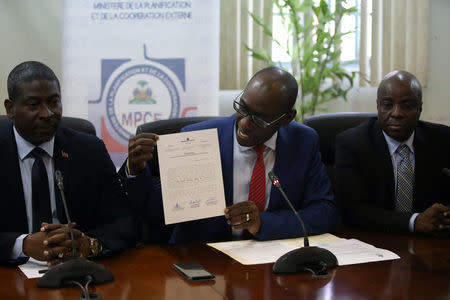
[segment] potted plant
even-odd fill
[[[263,32],[282,48],[290,58],[290,68],[299,85],[299,92],[297,104],[297,121],[302,122],[306,116],[315,114],[325,102],[341,98],[347,100],[347,93],[353,86],[354,72],[349,72],[343,68],[340,61],[342,37],[350,32],[339,33],[340,23],[344,15],[356,12],[356,7],[343,7],[344,0],[336,0],[334,12],[325,0],[320,0],[319,4],[315,4],[313,0],[273,0],[280,14],[282,22],[288,38],[285,44],[273,37],[272,29],[267,26],[261,18],[251,13],[252,19],[263,28]],[[276,65],[283,67],[281,63],[273,61],[269,51],[262,49],[253,49],[245,45],[248,50],[254,58],[265,61],[269,65]]]

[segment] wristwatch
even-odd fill
[[[88,256],[89,258],[96,257],[102,252],[102,245],[100,241],[96,238],[88,237],[89,241],[89,252]]]

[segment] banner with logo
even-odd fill
[[[135,133],[138,126],[144,123],[165,119],[201,115],[218,115],[219,65],[219,0],[157,1],[77,1],[65,0],[63,8],[63,74],[61,82],[64,115],[89,119],[95,126],[99,137],[103,139],[116,166],[120,166],[126,157],[128,141]]]

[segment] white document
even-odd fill
[[[218,141],[217,128],[204,130],[187,132],[173,134],[161,135],[157,143],[161,183],[165,222],[169,224],[224,215],[225,201],[219,145]]]
[[[281,256],[290,251],[303,246],[303,238],[292,239],[265,241],[248,240],[216,243],[209,243],[208,245],[228,255],[242,264],[246,265],[268,263],[273,263]],[[345,239],[337,237],[331,234],[321,234],[323,235],[310,236],[309,241],[311,246],[318,246],[326,249],[332,252],[336,257],[338,261],[338,265],[346,265],[370,262],[396,259],[401,258],[393,252],[375,247],[371,245],[355,239]]]
[[[24,274],[27,278],[38,278],[42,277],[45,273],[39,273],[40,270],[46,270],[48,269],[46,261],[38,261],[30,257],[30,259],[24,264],[18,266],[19,268]]]
[[[400,257],[394,253],[385,249],[377,248],[374,246],[356,239],[343,239],[342,241],[327,243],[320,244],[319,246],[328,250],[336,256],[338,260],[338,265],[346,265],[362,263],[381,261],[388,260],[399,259]]]

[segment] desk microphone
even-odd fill
[[[77,258],[74,243],[72,224],[68,210],[64,193],[63,180],[63,176],[59,170],[55,170],[55,178],[62,200],[70,234],[71,239],[72,255],[71,259],[55,266],[46,271],[44,275],[37,284],[38,287],[45,288],[54,288],[77,285],[81,287],[83,291],[85,299],[89,299],[89,294],[87,290],[89,284],[103,283],[113,281],[114,278],[111,272],[103,266],[82,258]],[[85,282],[84,286],[81,282]]]
[[[442,173],[448,177],[450,177],[450,169],[448,168],[443,168],[442,171]]]
[[[302,220],[283,190],[276,175],[271,170],[268,174],[270,179],[274,186],[276,186],[288,204],[291,210],[293,211],[300,223],[304,234],[304,247],[293,250],[281,256],[275,263],[273,267],[273,272],[277,274],[294,274],[303,271],[310,271],[314,277],[329,277],[327,270],[338,265],[337,259],[333,253],[326,249],[314,246],[309,246],[308,234],[307,233],[304,224]]]

